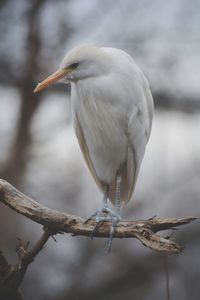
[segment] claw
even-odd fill
[[[108,207],[102,207],[87,218],[84,222],[84,224],[88,222],[89,220],[93,219],[97,222],[96,223],[93,230],[92,229],[91,237],[92,241],[97,231],[98,233],[98,228],[101,226],[104,221],[112,221],[110,236],[108,240],[108,246],[106,252],[108,254],[110,253],[115,230],[117,223],[121,219],[120,215]]]
[[[99,210],[98,210],[93,213],[88,217],[87,216],[86,220],[82,223],[85,224],[90,220],[94,219],[94,217],[98,215]]]
[[[98,231],[98,229],[104,221],[110,221],[112,222],[111,226],[110,235],[108,241],[108,246],[106,251],[108,255],[111,252],[112,242],[114,235],[116,227],[118,221],[121,220],[120,213],[120,191],[121,177],[119,176],[117,177],[116,196],[116,200],[115,211],[109,208],[107,202],[109,189],[109,185],[107,184],[105,188],[102,206],[99,210],[96,211],[86,219],[82,224],[86,224],[89,220],[93,219],[97,222],[96,223],[91,234],[91,239],[93,239],[95,235]]]
[[[85,220],[83,224],[86,224],[89,220],[94,219],[96,222],[95,226],[91,234],[91,239],[93,240],[94,237],[98,230],[98,229],[104,221],[106,221],[110,220],[110,217],[108,217],[108,214],[115,214],[107,207],[103,207],[96,211],[92,214]]]
[[[112,242],[114,235],[117,223],[118,223],[121,218],[115,217],[112,219],[111,231],[110,232],[110,236],[108,240],[108,245],[106,253],[109,254],[111,250],[112,244]]]
[[[104,221],[96,221],[95,227],[94,228],[92,232],[90,237],[91,239],[92,240],[93,240],[96,233],[97,233],[98,229],[101,225],[103,222]]]

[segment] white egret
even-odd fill
[[[64,58],[58,70],[36,86],[34,93],[44,89],[57,81],[71,84],[71,99],[73,123],[80,147],[88,167],[95,181],[99,188],[103,193],[103,200],[101,208],[99,209],[87,219],[95,218],[96,224],[94,231],[98,229],[99,224],[105,220],[111,220],[112,222],[108,248],[109,253],[115,228],[117,223],[120,219],[120,208],[126,204],[130,199],[132,195],[151,129],[153,114],[153,101],[147,80],[140,69],[136,64],[132,57],[122,50],[108,47],[100,48],[90,45],[82,45],[71,50]],[[108,207],[107,200],[108,198],[115,207],[115,210]]]

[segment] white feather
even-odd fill
[[[82,46],[69,53],[63,61],[61,67],[71,64],[75,61],[80,61],[80,65],[71,75],[72,97],[72,113],[75,127],[77,132],[77,121],[86,145],[81,147],[83,152],[87,150],[87,157],[86,161],[97,182],[112,184],[115,181],[117,172],[126,164],[126,168],[124,183],[127,190],[127,194],[124,201],[128,201],[131,197],[142,160],[145,152],[146,144],[149,138],[150,134],[153,115],[153,101],[147,80],[133,59],[124,51],[112,48],[98,48],[91,46]],[[80,132],[76,134],[80,139]]]

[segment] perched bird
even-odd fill
[[[108,47],[99,48],[92,45],[82,45],[71,50],[64,58],[58,70],[37,85],[34,92],[38,92],[58,81],[71,84],[71,100],[73,123],[78,141],[87,165],[97,185],[103,194],[103,199],[102,206],[86,220],[88,220],[95,217],[96,223],[94,233],[100,224],[105,220],[111,220],[112,224],[108,246],[108,253],[110,250],[115,228],[117,223],[120,219],[120,208],[126,204],[132,196],[147,143],[150,135],[153,115],[153,101],[148,82],[144,75],[131,56],[122,50]],[[112,209],[108,207],[107,198],[116,207]]]

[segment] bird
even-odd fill
[[[150,136],[152,124],[154,107],[153,100],[148,81],[142,71],[131,56],[123,50],[110,47],[99,47],[95,45],[87,44],[83,44],[74,48],[67,53],[59,66],[58,70],[38,84],[34,90],[34,93],[39,92],[57,82],[60,82],[71,85],[71,105],[73,126],[84,158],[91,174],[98,187],[103,194],[102,205],[84,221],[88,222],[91,218],[96,220],[92,236],[93,237],[99,226],[105,221],[110,220],[111,224],[110,235],[108,241],[108,254],[111,249],[112,241],[117,224],[121,219],[121,208],[128,203],[132,196],[148,140]],[[111,203],[111,206],[108,205],[108,199]]]

